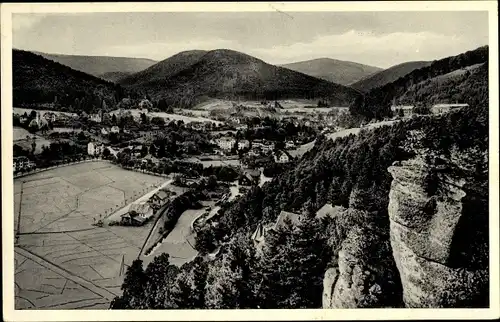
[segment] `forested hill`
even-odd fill
[[[13,100],[14,106],[25,107],[50,103],[54,103],[53,109],[58,110],[77,111],[84,111],[89,112],[103,107],[102,101],[106,102],[106,106],[111,107],[115,105],[115,101],[120,98],[120,88],[113,84],[97,77],[75,70],[69,67],[47,59],[39,55],[26,51],[14,49],[12,53],[13,67]]]
[[[383,70],[381,68],[357,63],[349,61],[345,61],[328,58],[319,58],[310,60],[297,62],[281,65],[280,66],[315,77],[343,85],[348,85],[379,72]]]
[[[35,52],[45,58],[65,65],[73,69],[87,73],[97,77],[101,77],[107,80],[109,80],[104,77],[110,73],[118,73],[131,74],[145,69],[156,63],[154,60],[141,58],[122,57],[100,56],[76,55],[50,54],[39,52]]]
[[[363,96],[359,97],[350,107],[351,114],[363,116],[368,119],[381,118],[390,115],[390,105],[400,102],[414,105],[418,104],[429,105],[436,103],[443,103],[462,102],[476,105],[488,103],[488,46],[484,46],[458,55],[434,61],[428,66],[415,70],[391,83],[371,90]]]
[[[322,308],[323,281],[327,269],[339,269],[337,294],[345,292],[334,299],[339,307],[404,307],[403,288],[409,282],[403,278],[408,272],[398,270],[408,269],[403,262],[396,266],[390,235],[394,233],[389,224],[389,200],[393,179],[388,169],[396,161],[409,160],[418,156],[415,141],[428,153],[424,160],[431,171],[423,188],[428,197],[440,198],[441,176],[458,176],[466,180],[467,199],[464,203],[461,224],[455,235],[458,246],[452,250],[461,257],[452,265],[465,266],[473,270],[488,270],[487,226],[488,219],[487,166],[488,106],[471,106],[471,108],[437,117],[421,117],[405,121],[331,141],[319,138],[316,145],[296,164],[262,188],[256,187],[235,201],[224,206],[214,221],[198,232],[196,246],[200,253],[196,260],[177,269],[169,264],[168,256],[158,257],[144,270],[140,261],[136,261],[128,271],[123,288],[125,293],[113,302],[112,307],[117,309],[176,308]],[[256,256],[251,236],[258,226],[274,223],[281,210],[303,213],[308,219],[293,228],[289,223],[275,232],[269,233],[261,256]],[[344,210],[330,219],[313,219],[314,213],[326,203],[343,207]],[[478,306],[488,305],[482,296],[488,293],[479,287],[479,297],[470,292],[452,294]],[[434,168],[432,155],[466,159],[467,168],[458,167],[451,162],[438,161],[439,167]],[[215,260],[202,256],[218,247],[220,250]],[[424,223],[417,220],[411,226],[423,230]],[[425,214],[441,210],[432,207],[432,199]],[[363,280],[346,289],[343,285],[354,280]],[[426,277],[429,273],[420,272],[412,276]],[[431,287],[424,292],[435,292]]]
[[[372,88],[380,87],[386,84],[394,82],[395,80],[408,74],[414,70],[427,66],[431,64],[431,62],[423,61],[413,61],[396,65],[368,76],[350,85],[351,87],[356,89],[362,92],[369,92]]]
[[[268,64],[261,60],[240,52],[224,49],[217,49],[205,53],[197,51],[186,59],[185,57],[181,59],[181,64],[177,64],[176,55],[168,60],[155,65],[144,71],[126,78],[120,82],[129,89],[149,96],[156,100],[161,98],[165,99],[167,103],[184,107],[190,107],[208,98],[224,98],[233,99],[239,97],[252,100],[295,98],[326,99],[333,105],[340,106],[348,106],[359,94],[356,90],[284,68]],[[174,75],[162,66],[174,66],[175,71]],[[170,64],[175,59],[175,63]]]

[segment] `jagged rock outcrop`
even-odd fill
[[[401,287],[395,264],[393,260],[389,242],[388,230],[380,229],[380,225],[388,227],[388,223],[382,223],[379,214],[353,209],[349,209],[346,217],[356,223],[351,227],[342,243],[341,249],[338,254],[338,267],[332,268],[327,271],[324,278],[323,308],[350,308],[373,307],[396,307],[401,305]]]
[[[465,180],[442,176],[437,183],[439,189],[431,195],[426,189],[431,167],[418,158],[397,163],[387,169],[393,177],[389,197],[390,236],[392,251],[401,279],[403,290],[403,299],[406,306],[415,308],[426,307],[475,307],[487,304],[488,282],[488,271],[486,267],[469,267],[466,262],[458,263],[452,261],[453,254],[462,251],[453,247],[457,240],[457,229],[461,220],[468,216],[464,211],[464,201],[467,194],[465,190]],[[467,238],[467,235],[460,235],[459,239]]]
[[[333,291],[339,275],[338,269],[337,267],[333,267],[328,269],[325,273],[323,281],[323,300],[322,298],[323,308],[325,308],[331,306],[333,295]]]

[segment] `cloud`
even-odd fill
[[[262,57],[269,57],[271,63],[282,63],[317,57],[328,57],[370,64],[382,67],[386,67],[406,61],[417,60],[432,60],[469,50],[488,43],[488,39],[471,39],[455,35],[451,36],[426,31],[420,32],[398,32],[382,35],[376,35],[370,32],[363,32],[351,30],[343,34],[337,35],[320,36],[307,43],[297,43],[286,46],[274,46],[270,48],[258,49],[254,51]]]
[[[19,31],[27,29],[29,29],[40,22],[40,21],[44,19],[45,15],[37,15],[17,14],[13,14],[12,19],[12,25],[13,31]]]
[[[143,43],[111,46],[102,48],[96,48],[96,52],[92,54],[101,55],[116,56],[139,57],[144,57],[159,60],[165,59],[182,51],[191,50],[210,50],[224,48],[238,50],[243,48],[235,48],[240,46],[230,41],[217,38],[209,38],[205,39],[190,39],[183,42],[165,42]]]

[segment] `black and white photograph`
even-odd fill
[[[498,316],[498,44],[496,2],[445,1],[439,10],[416,2],[409,10],[397,2],[387,11],[374,4],[325,4],[325,10],[300,10],[286,3],[228,4],[230,9],[218,11],[216,6],[171,10],[157,2],[132,6],[85,4],[71,7],[30,4],[20,10],[2,4],[2,228],[4,239],[4,296],[10,296],[11,314],[40,310],[30,319],[41,320],[48,311],[74,310],[72,320],[101,311],[130,310],[121,317],[143,310],[171,310],[180,314],[194,310],[257,310],[265,320],[267,309],[313,309],[333,318],[337,309],[444,309],[481,309]],[[167,312],[158,319],[171,319]]]

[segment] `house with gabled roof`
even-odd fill
[[[290,162],[291,158],[291,156],[285,151],[281,150],[277,150],[274,154],[274,159],[276,163],[286,163]]]
[[[129,208],[127,213],[122,215],[121,216],[122,223],[133,225],[143,225],[148,219],[152,217],[154,213],[152,207],[146,202],[142,202],[140,203],[135,203],[131,204]]]
[[[172,194],[173,193],[167,190],[161,189],[153,195],[149,200],[150,205],[155,209],[158,209],[162,207],[169,199],[169,198]]]
[[[257,228],[252,235],[251,238],[256,248],[258,253],[260,253],[265,243],[266,236],[271,230],[275,231],[281,228],[285,227],[286,222],[289,220],[293,226],[300,224],[300,222],[306,218],[304,215],[285,211],[281,211],[276,221],[276,222],[265,225],[261,223],[258,224]]]

